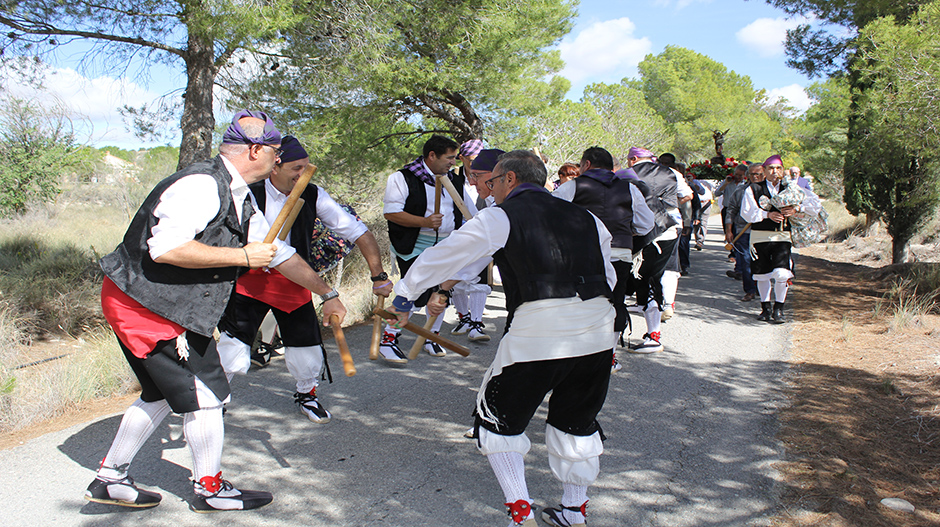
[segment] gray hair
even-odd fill
[[[529,150],[515,150],[500,155],[498,159],[498,164],[502,169],[502,174],[512,171],[516,176],[520,183],[533,183],[540,186],[544,186],[547,178],[547,171],[544,162],[533,152]]]

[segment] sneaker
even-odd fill
[[[462,335],[467,333],[471,328],[471,321],[469,313],[465,314],[458,313],[458,322],[456,326],[451,330],[451,335]]]
[[[570,511],[579,515],[583,518],[586,517],[586,507],[587,501],[580,507],[565,507],[560,504],[557,508],[551,507],[543,508],[542,519],[546,524],[557,527],[586,527],[586,522],[572,523],[566,518],[565,511]]]
[[[665,306],[662,313],[661,318],[663,321],[671,319],[675,313],[674,306],[674,302]]]
[[[395,364],[403,364],[408,362],[407,357],[400,348],[398,342],[400,334],[394,334],[385,330],[379,349],[380,356],[387,362]]]
[[[622,365],[619,362],[616,357],[615,353],[612,360],[611,373],[614,373],[622,369]]]
[[[251,353],[250,358],[251,363],[259,368],[263,368],[267,366],[270,362],[271,358],[271,351],[260,348],[258,353]]]
[[[157,493],[139,489],[128,475],[119,480],[108,480],[97,476],[84,493],[84,497],[87,501],[106,504],[111,504],[135,508],[148,508],[157,506],[162,501],[162,496]]]
[[[660,341],[661,332],[653,332],[652,334],[643,334],[643,341],[636,346],[628,350],[629,352],[637,354],[650,354],[663,351],[664,348]]]
[[[427,340],[424,345],[424,350],[430,355],[436,357],[441,357],[446,355],[445,350],[438,344],[433,341]]]
[[[490,341],[490,336],[484,333],[483,330],[485,326],[482,321],[470,321],[470,329],[468,333],[468,339],[472,341]]]
[[[199,513],[206,513],[230,510],[248,510],[260,508],[272,502],[273,498],[272,494],[264,491],[241,490],[234,488],[231,482],[221,479],[221,472],[214,477],[207,476],[198,481],[194,481],[194,487],[197,491],[196,496],[190,504],[190,509]],[[205,495],[198,492],[199,488],[212,494]]]
[[[331,413],[322,406],[318,400],[316,394],[316,387],[309,393],[302,393],[298,392],[294,394],[295,402],[300,405],[301,411],[312,421],[319,424],[327,424],[331,419]]]

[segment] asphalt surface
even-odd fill
[[[43,436],[0,453],[0,525],[177,525],[393,526],[508,526],[503,496],[486,460],[463,434],[472,423],[470,415],[482,375],[494,354],[506,314],[500,287],[489,297],[484,319],[492,342],[469,344],[472,356],[421,357],[401,368],[366,359],[371,325],[345,329],[359,374],[346,378],[333,341],[327,343],[335,383],[320,385],[321,402],[335,415],[331,423],[316,425],[301,415],[292,398],[295,386],[282,358],[233,382],[233,402],[227,407],[223,473],[239,487],[272,491],[275,502],[259,511],[201,515],[189,511],[191,457],[182,436],[182,418],[171,414],[142,448],[129,472],[140,486],[164,494],[157,508],[140,510],[85,502],[82,495],[115,434],[121,415],[109,416]],[[775,409],[781,401],[789,328],[755,321],[759,302],[740,303],[741,284],[723,275],[729,267],[715,216],[705,251],[693,251],[691,274],[680,280],[675,317],[663,325],[664,352],[653,355],[618,354],[624,369],[612,376],[608,398],[599,420],[607,438],[598,481],[589,490],[588,526],[762,526],[775,509],[775,474],[771,465],[782,458],[782,448],[775,439]],[[529,490],[537,510],[560,502],[561,486],[549,471],[544,443],[544,404],[527,430],[534,446],[526,458]],[[645,330],[643,318],[633,315],[635,341]],[[448,311],[444,333],[448,333],[456,318]]]

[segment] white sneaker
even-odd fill
[[[469,313],[463,314],[458,313],[458,322],[456,326],[451,330],[451,335],[462,335],[467,333],[470,329],[471,325],[471,321]]]
[[[398,342],[400,334],[394,334],[387,331],[383,333],[383,337],[379,348],[379,352],[382,358],[389,363],[398,364],[403,364],[408,362],[407,356],[402,351],[399,346]]]
[[[302,412],[305,415],[312,421],[319,424],[327,424],[331,419],[331,413],[322,406],[318,400],[316,394],[316,389],[308,393],[294,393],[295,402],[299,404]]]
[[[612,360],[611,373],[614,373],[622,369],[622,366],[617,359],[615,355]]]
[[[446,355],[445,350],[438,344],[432,341],[427,340],[424,345],[424,350],[430,355],[436,357],[442,357]]]
[[[470,330],[468,333],[468,339],[472,341],[490,341],[490,336],[484,333],[483,330],[485,326],[482,321],[472,321],[470,324]]]

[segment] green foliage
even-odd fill
[[[76,156],[77,150],[69,120],[60,112],[42,107],[38,103],[14,98],[0,99],[0,155],[5,160],[0,166],[0,216],[22,214],[30,203],[54,200],[59,191],[60,178],[79,165],[82,157]]]
[[[815,83],[805,90],[815,102],[801,118],[797,119],[792,130],[802,162],[804,173],[811,174],[816,182],[814,189],[817,194],[829,199],[841,200],[843,193],[843,169],[847,144],[848,117],[850,100],[848,83],[844,77],[834,77],[822,82]]]
[[[848,148],[846,168],[846,203],[852,213],[876,212],[884,222],[894,241],[893,262],[900,263],[908,260],[907,244],[916,233],[935,213],[940,200],[940,143],[937,125],[940,115],[940,68],[935,57],[940,46],[940,1],[926,6],[906,24],[900,24],[892,16],[877,20],[865,27],[859,36],[859,55],[854,63],[858,77],[853,94],[856,105],[854,114],[856,129]]]
[[[755,91],[749,78],[728,70],[724,65],[696,52],[676,46],[668,46],[660,55],[648,55],[638,66],[640,74],[639,84],[648,104],[665,120],[669,131],[676,136],[672,150],[678,158],[693,161],[710,158],[715,155],[712,132],[728,130],[723,155],[740,159],[762,159],[774,153],[784,136],[788,118],[770,105],[762,91]]]

